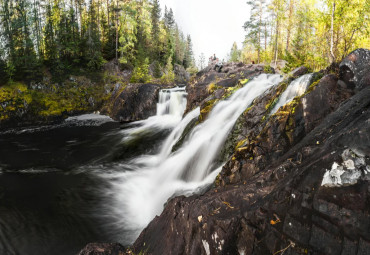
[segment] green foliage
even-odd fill
[[[130,82],[135,83],[147,83],[151,81],[151,77],[149,74],[149,63],[148,65],[149,60],[147,59],[145,59],[145,60],[138,64],[134,69],[131,77]]]
[[[264,68],[264,72],[267,73],[273,73],[273,68],[269,65],[265,65]]]
[[[191,75],[189,76],[193,76],[197,74],[199,70],[198,69],[194,64],[193,65],[186,69],[186,71]]]
[[[41,80],[43,73],[51,73],[54,80],[61,82],[70,74],[80,73],[101,70],[103,65],[114,58],[116,59],[116,64],[120,63],[129,68],[136,68],[134,78],[138,80],[149,80],[142,62],[148,57],[149,62],[158,61],[158,66],[165,66],[170,56],[172,60],[172,64],[177,63],[187,68],[193,65],[192,47],[190,36],[185,37],[176,24],[172,10],[165,11],[165,17],[161,21],[161,12],[159,0],[123,1],[110,1],[52,0],[48,1],[34,0],[1,0],[0,5],[0,60],[0,67],[3,72],[0,83],[4,84],[10,80],[28,82]],[[161,76],[156,71],[156,77]]]
[[[246,36],[241,56],[242,61],[249,63],[254,62],[274,63],[281,58],[289,62],[283,71],[287,73],[296,67],[304,65],[313,70],[320,70],[335,62],[339,62],[355,48],[370,48],[370,5],[368,0],[303,0],[299,1],[291,0],[277,0],[263,1],[259,0],[247,2],[251,7],[251,17],[245,22]],[[265,2],[269,3],[266,9]],[[332,7],[335,1],[335,8]]]
[[[161,76],[161,67],[159,61],[154,61],[153,64],[153,74],[154,78],[160,78]]]
[[[99,106],[104,99],[104,87],[87,83],[82,79],[78,84],[74,82],[67,82],[62,86],[58,86],[55,84],[49,84],[48,87],[41,89],[33,89],[29,88],[24,84],[17,82],[12,82],[0,88],[0,103],[3,107],[0,107],[0,120],[6,120],[13,117],[21,117],[22,114],[30,114],[39,118],[44,118],[52,116],[60,116],[65,113],[69,113],[81,111],[89,111],[96,110],[94,106],[90,105],[89,98],[92,97]]]
[[[161,79],[161,83],[164,84],[173,84],[175,80],[175,75],[173,70],[172,59],[173,58],[169,57],[167,62],[166,69],[165,73],[162,75]]]
[[[229,55],[229,61],[232,62],[238,62],[240,58],[241,53],[240,50],[239,50],[236,42],[234,42],[230,52]]]

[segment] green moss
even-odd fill
[[[214,83],[210,83],[207,88],[208,92],[208,93],[212,94],[213,93],[218,89],[223,88],[220,86],[218,86]]]
[[[264,68],[264,72],[267,73],[274,73],[273,68],[269,65],[265,65]]]
[[[200,116],[199,118],[200,122],[203,122],[206,118],[210,112],[211,111],[218,100],[217,99],[211,100],[205,103],[207,104],[202,108],[200,112]]]
[[[45,85],[46,88],[42,89],[32,89],[21,83],[13,83],[0,88],[0,120],[5,120],[16,116],[19,111],[29,114],[36,119],[41,118],[43,119],[52,116],[60,116],[66,113],[76,112],[91,111],[96,109],[90,105],[89,100],[90,96],[98,106],[106,97],[104,86],[92,84],[84,79],[81,79],[80,83],[66,81],[61,87],[54,84]]]

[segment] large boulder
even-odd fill
[[[352,88],[356,88],[356,90],[360,90],[364,87],[370,83],[370,71],[369,73],[370,65],[370,50],[366,49],[357,49],[349,54],[339,65],[340,71],[340,79],[346,83],[348,87]]]
[[[108,104],[102,109],[102,114],[108,114],[112,118],[117,121],[124,122],[130,122],[145,119],[156,114],[156,108],[158,100],[159,90],[164,87],[163,85],[153,84],[133,84],[123,85],[117,84],[113,92]]]
[[[303,66],[299,66],[301,67],[298,67],[291,72],[291,76],[296,77],[302,76],[303,75],[307,73],[309,72],[307,71],[309,71],[307,67]]]

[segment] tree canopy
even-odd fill
[[[67,74],[78,71],[82,69],[92,71],[100,70],[105,62],[113,60],[129,68],[147,68],[149,64],[155,62],[161,67],[168,66],[169,59],[175,64],[179,64],[188,67],[194,65],[190,35],[185,37],[176,24],[172,9],[165,9],[163,18],[158,0],[16,0],[0,0],[0,68],[2,76],[0,83],[5,83],[10,80],[29,81],[41,79],[43,72],[50,71],[54,77],[62,77]]]
[[[370,2],[365,0],[257,0],[247,2],[251,7],[251,15],[244,25],[246,36],[240,59],[245,62],[268,63],[273,63],[278,59],[284,59],[288,61],[290,69],[305,64],[315,70],[322,68],[334,62],[338,62],[351,51],[359,47],[370,48]]]

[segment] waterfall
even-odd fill
[[[280,75],[272,75],[262,74],[252,80],[232,95],[229,99],[219,102],[213,109],[206,120],[192,129],[187,138],[176,152],[171,153],[172,147],[178,140],[190,122],[199,116],[199,108],[194,109],[175,125],[171,133],[163,143],[158,152],[153,155],[144,155],[127,162],[126,171],[112,175],[107,174],[113,184],[110,195],[114,200],[110,209],[117,213],[118,224],[123,224],[126,229],[136,230],[138,234],[156,215],[160,214],[167,199],[174,195],[189,195],[210,184],[214,181],[222,166],[216,164],[217,158],[228,135],[238,118],[257,96],[262,95],[266,90],[279,83],[282,79]],[[180,93],[177,89],[161,92],[158,107],[158,115],[149,122],[164,121],[162,114],[179,114],[177,107],[184,109],[183,101],[179,100],[180,96],[172,93]],[[132,128],[137,129],[142,128],[143,121],[139,126]],[[156,124],[151,126],[167,126],[164,124]]]
[[[283,93],[279,99],[279,100],[271,112],[271,115],[277,112],[280,107],[288,103],[294,99],[295,97],[303,95],[306,91],[311,82],[313,75],[311,72],[310,74],[306,74],[292,81]]]
[[[187,101],[186,100],[187,93],[185,92],[185,88],[175,87],[177,88],[168,89],[164,89],[160,91],[159,96],[159,101],[157,104],[157,115],[168,115],[182,116],[185,110]]]
[[[124,136],[123,140],[129,142],[144,134],[150,133],[154,133],[162,130],[175,128],[181,120],[186,107],[187,99],[186,101],[187,94],[184,88],[177,87],[170,89],[164,89],[159,92],[159,99],[157,105],[157,114],[145,120],[139,121],[129,124],[129,128],[124,129],[122,132]]]

